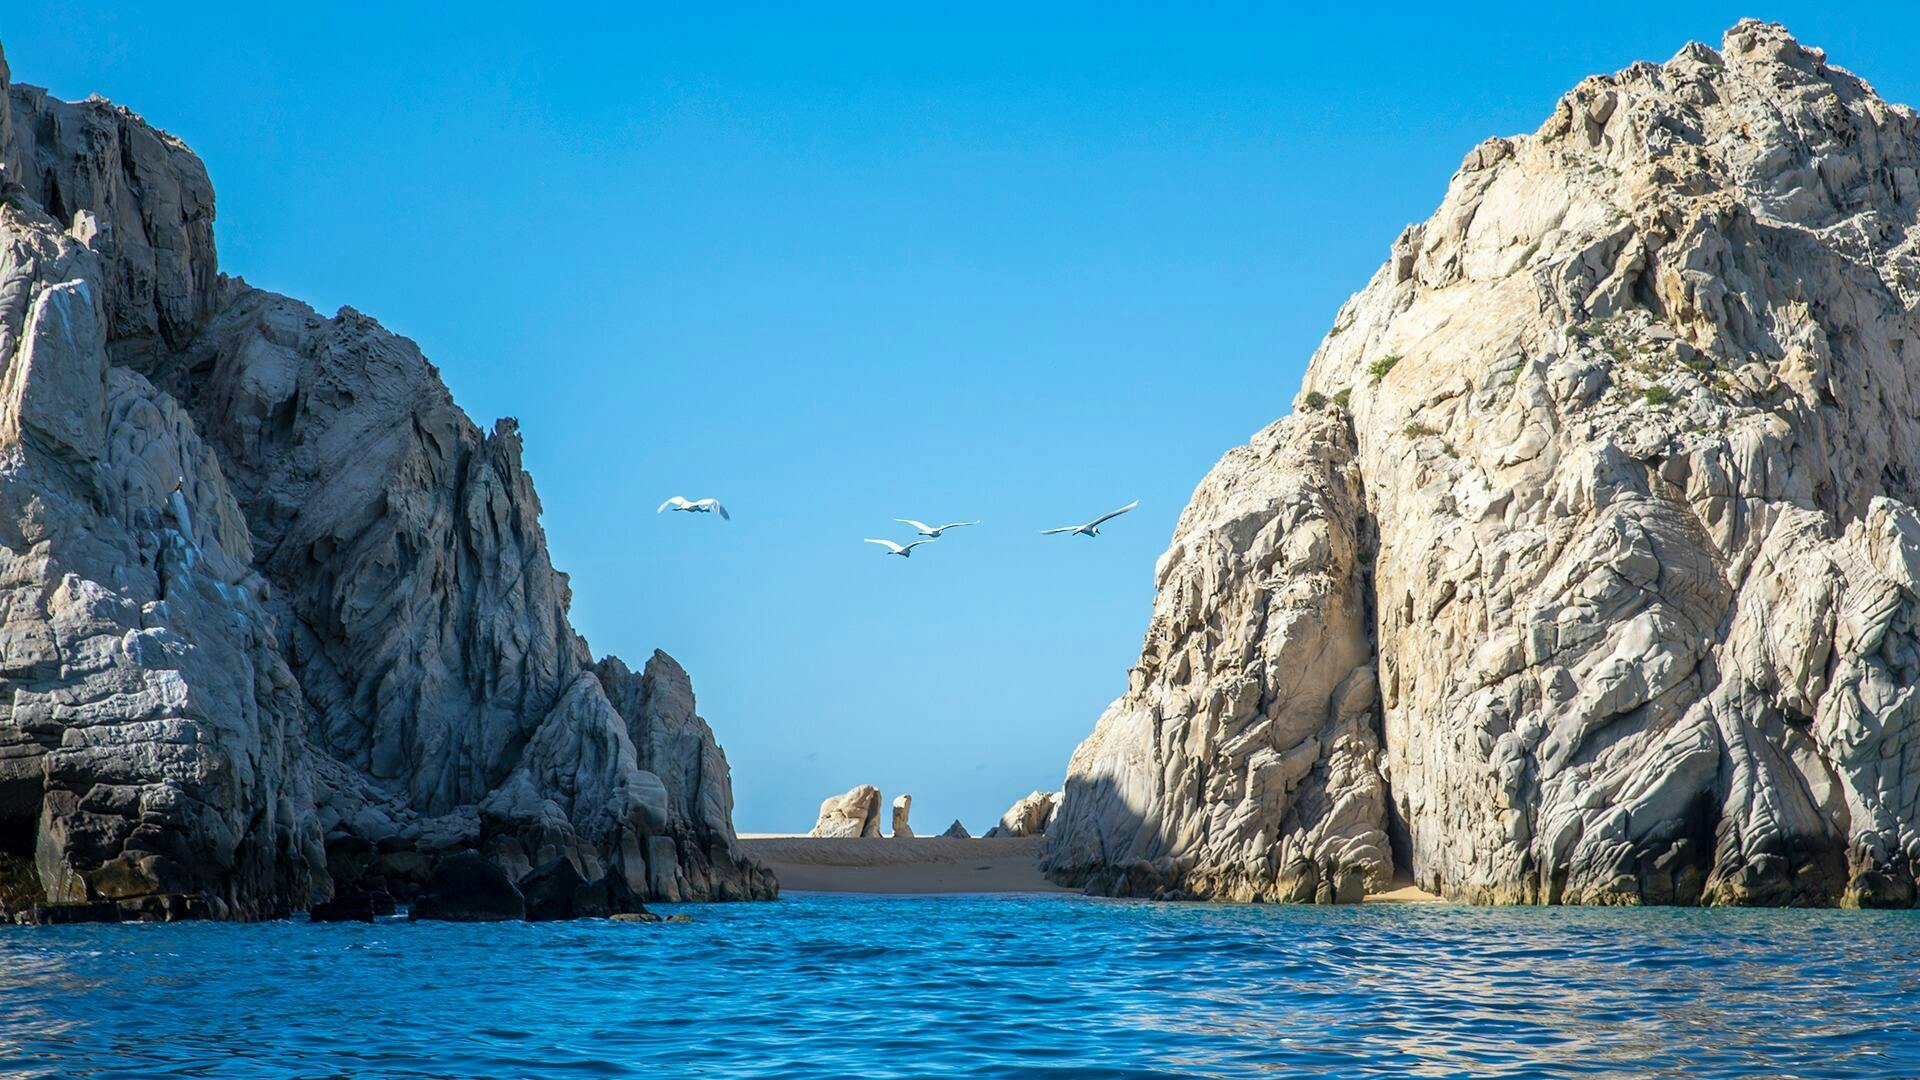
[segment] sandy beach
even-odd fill
[[[887,838],[819,838],[788,834],[742,834],[739,841],[744,853],[773,869],[783,890],[820,892],[886,894],[1022,893],[1072,892],[1048,881],[1036,865],[1044,838],[917,838],[902,840]],[[1438,897],[1408,884],[1366,897],[1366,902],[1411,903],[1438,901]]]
[[[744,833],[739,842],[745,853],[773,869],[783,890],[855,893],[901,894],[1068,892],[1043,878],[1036,863],[1043,838],[818,838]]]

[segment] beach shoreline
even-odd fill
[[[744,833],[738,839],[742,852],[773,870],[783,891],[893,895],[932,895],[962,893],[1077,893],[1048,880],[1037,865],[1044,838],[852,837],[813,837],[797,834]],[[1365,898],[1368,903],[1435,903],[1441,898],[1410,885],[1400,884]]]

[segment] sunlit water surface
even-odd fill
[[[1920,916],[1916,913],[1473,908],[1433,905],[1339,908],[1167,905],[1058,896],[905,898],[795,895],[773,904],[689,906],[695,924],[210,924],[0,928],[0,1075],[131,1077],[177,1076],[556,1077],[702,1074],[720,1076],[1239,1076],[1312,1072],[1339,1076],[1480,1075],[1920,1076]]]

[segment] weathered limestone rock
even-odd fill
[[[1365,556],[1361,484],[1346,424],[1336,416],[1302,415],[1279,422],[1224,459],[1200,485],[1155,573],[1160,593],[1146,646],[1130,680],[1133,690],[1106,711],[1093,735],[1074,754],[1060,811],[1051,828],[1034,828],[1055,805],[1038,792],[1008,812],[998,835],[1048,834],[1045,865],[1061,881],[1119,895],[1191,894],[1243,900],[1331,900],[1349,879],[1385,885],[1393,869],[1384,824],[1385,793],[1377,771],[1375,696],[1368,602],[1359,568]]]
[[[269,918],[351,891],[416,894],[447,856],[472,848],[515,876],[560,857],[585,875],[664,900],[772,897],[772,876],[736,852],[727,767],[678,664],[658,652],[638,676],[612,657],[596,661],[568,621],[569,584],[552,566],[513,420],[484,433],[459,409],[418,348],[348,308],[332,318],[217,273],[207,173],[184,144],[101,99],[71,105],[10,81],[0,58],[0,863],[0,912],[116,902],[128,918]]]
[[[777,883],[769,872],[739,853],[731,817],[733,804],[729,767],[724,753],[705,720],[698,716],[689,675],[670,655],[656,650],[636,675],[616,656],[603,657],[594,670],[625,725],[638,767],[652,774],[665,787],[666,824],[644,844],[648,885],[635,884],[648,898],[662,901],[768,899],[777,894]]]
[[[941,835],[944,838],[970,839],[971,835],[960,820],[956,819]]]
[[[1063,793],[1034,791],[1013,804],[984,836],[989,838],[998,837],[1026,837],[1043,835],[1047,832],[1061,803]]]
[[[914,834],[910,826],[909,819],[912,795],[903,794],[895,797],[892,803],[892,826],[891,835],[896,838],[912,838]]]
[[[881,837],[880,818],[881,792],[871,785],[859,785],[842,795],[828,798],[822,802],[817,821],[809,835],[817,837]]]
[[[1912,905],[1920,856],[1920,783],[1911,689],[1920,678],[1920,123],[1775,25],[1742,22],[1722,42],[1581,83],[1535,135],[1488,140],[1466,157],[1435,217],[1405,231],[1370,284],[1342,308],[1311,363],[1296,412],[1226,458],[1198,489],[1158,573],[1161,596],[1131,685],[1076,754],[1045,858],[1056,876],[1113,892],[1339,900],[1399,869],[1427,890],[1471,901]]]
[[[111,329],[108,346],[116,363],[137,364],[160,353],[185,348],[211,314],[217,267],[213,234],[214,194],[203,164],[183,142],[151,126],[134,113],[96,96],[78,103],[55,100],[39,88],[9,84],[4,59],[0,60],[0,162],[25,203],[35,206],[101,256],[94,278]]]

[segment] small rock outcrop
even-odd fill
[[[736,849],[726,763],[677,663],[657,652],[638,674],[612,656],[597,661],[569,622],[570,583],[552,566],[514,420],[475,426],[416,346],[349,308],[331,317],[218,272],[212,188],[200,160],[179,140],[100,98],[72,104],[12,81],[0,58],[0,915],[116,904],[125,917],[271,918],[376,887],[412,897],[453,854],[474,848],[511,879],[559,857],[660,900],[771,898],[775,881]]]
[[[1372,281],[1341,309],[1311,362],[1294,412],[1225,457],[1201,483],[1155,573],[1159,597],[1130,685],[1075,754],[1042,861],[1055,880],[1122,895],[1343,901],[1400,875],[1450,899],[1485,902],[1912,906],[1920,894],[1920,728],[1911,723],[1920,656],[1920,118],[1771,24],[1746,21],[1709,46],[1581,82],[1535,134],[1489,140],[1466,155],[1434,217],[1405,231]]]
[[[1038,836],[1046,833],[1060,805],[1061,793],[1034,791],[1013,804],[983,837],[990,838],[1012,838]]]
[[[956,819],[940,836],[944,838],[961,839],[968,839],[972,836],[960,820]]]
[[[911,828],[909,819],[912,795],[903,794],[895,797],[892,803],[891,834],[894,838],[912,838],[914,834]]]
[[[808,835],[815,837],[881,837],[880,812],[882,797],[880,791],[872,785],[859,785],[844,794],[823,800],[815,826]]]

